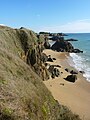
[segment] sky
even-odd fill
[[[44,31],[51,32],[55,32],[74,33],[83,33],[90,32],[90,0],[0,0],[0,24],[3,25],[9,26],[15,28],[25,27],[31,29],[36,32]]]

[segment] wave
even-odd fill
[[[86,72],[82,75],[85,77],[86,77],[86,78],[90,83],[90,63],[86,57],[85,59],[85,57],[80,55],[79,53],[79,55],[75,53],[70,53],[70,55],[74,63],[73,66],[74,67],[79,71],[83,71]],[[88,62],[87,63],[87,61],[88,61]]]

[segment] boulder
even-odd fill
[[[56,60],[56,58],[53,58],[53,60]]]
[[[71,71],[67,68],[65,68],[65,71],[69,72]]]
[[[60,73],[59,69],[55,68],[54,69],[54,65],[50,65],[48,70],[51,74],[51,77],[54,78],[59,76],[60,74]]]
[[[60,71],[56,68],[54,68],[54,73],[57,78],[60,74]]]
[[[67,41],[62,40],[58,40],[52,45],[51,49],[54,50],[58,51],[59,53],[59,51],[62,52],[72,52],[72,51],[74,48],[71,43],[70,43]]]
[[[78,72],[74,70],[71,70],[70,73],[73,74],[78,74]]]
[[[53,58],[51,58],[51,55],[49,55],[47,61],[52,62],[53,62]]]
[[[52,62],[53,62],[53,59],[52,58],[48,58],[47,61]]]
[[[50,65],[48,69],[49,72],[52,73],[54,69],[54,65]]]
[[[83,74],[86,72],[82,71],[78,71]]]
[[[77,80],[77,76],[75,75],[69,75],[64,79],[70,82],[75,82]]]

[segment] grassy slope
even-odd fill
[[[25,29],[24,30],[20,30],[14,29],[8,27],[4,27],[0,26],[0,120],[79,120],[78,116],[77,115],[73,115],[66,107],[59,105],[57,101],[55,101],[51,94],[47,89],[40,78],[35,74],[32,70],[20,57],[20,53],[25,51],[22,50],[25,49],[21,43],[21,40],[24,40],[25,37],[27,41],[28,39],[28,44],[31,44],[32,42],[37,40],[37,38],[33,32]],[[25,35],[23,37],[23,33],[24,31]]]

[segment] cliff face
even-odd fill
[[[41,59],[43,46],[41,44],[37,44],[38,39],[36,34],[32,31],[28,30],[24,28],[18,29],[13,29],[8,27],[2,26],[0,26],[0,120],[66,120],[67,117],[67,120],[79,120],[78,116],[73,114],[65,107],[61,105],[59,105],[57,101],[53,98],[51,94],[48,90],[43,83],[41,78],[46,79],[48,75],[47,76],[48,73],[43,76],[39,74],[39,70],[42,70],[42,66],[45,71],[46,71],[42,61]],[[34,72],[37,71],[37,74]]]

